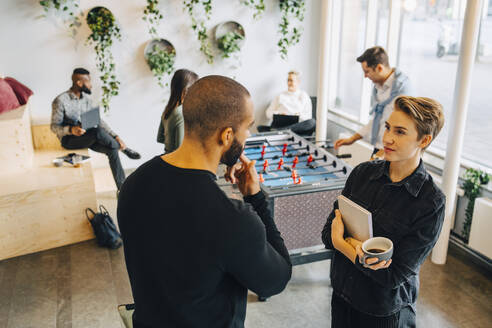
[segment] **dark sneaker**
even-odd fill
[[[141,157],[141,155],[137,152],[129,148],[125,148],[122,152],[131,159],[140,159]]]

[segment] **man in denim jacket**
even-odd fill
[[[361,65],[365,77],[371,80],[375,84],[372,91],[371,104],[372,108],[370,113],[371,117],[370,121],[349,138],[340,139],[335,142],[335,150],[344,145],[351,145],[356,141],[365,137],[374,147],[373,155],[377,157],[382,157],[383,153],[382,138],[384,131],[384,123],[392,112],[395,98],[400,95],[411,95],[411,88],[409,78],[397,68],[390,68],[387,52],[381,47],[376,46],[366,50],[357,60]]]

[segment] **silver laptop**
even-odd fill
[[[100,108],[96,107],[86,112],[81,114],[81,128],[85,130],[96,127],[100,124],[100,120],[99,109]]]

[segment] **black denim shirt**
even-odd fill
[[[357,257],[355,265],[339,251],[335,253],[331,276],[333,293],[341,297],[359,311],[374,316],[388,316],[410,305],[415,309],[419,286],[419,268],[436,243],[441,230],[445,211],[445,196],[435,184],[432,178],[426,171],[422,161],[413,173],[400,182],[393,183],[389,176],[389,162],[382,161],[360,163],[351,173],[342,192],[346,196],[371,212],[373,223],[373,235],[386,237],[392,240],[394,245],[394,252],[391,265],[387,269],[373,270],[362,267]],[[322,239],[327,248],[333,248],[331,237],[331,224],[334,216],[334,210],[329,216],[322,233]],[[335,202],[334,209],[338,208],[339,203]]]

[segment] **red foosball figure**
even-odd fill
[[[282,164],[283,166],[284,162],[283,158],[279,158],[281,159],[279,160],[277,170],[281,170],[282,168]]]
[[[268,160],[265,160],[263,166],[263,170],[264,174],[266,172],[269,165],[268,162]]]
[[[296,184],[302,184],[302,180],[301,176],[298,176],[298,180],[297,180]]]
[[[294,169],[299,161],[298,157],[296,155],[295,157],[292,163],[293,163],[292,165],[292,169],[293,167]]]
[[[284,143],[282,151],[283,156],[285,156],[285,154],[287,151],[287,143]]]
[[[259,179],[260,183],[263,183],[265,180],[262,173],[259,174]]]
[[[309,165],[312,161],[313,163],[313,156],[310,154],[307,159],[307,165]]]

